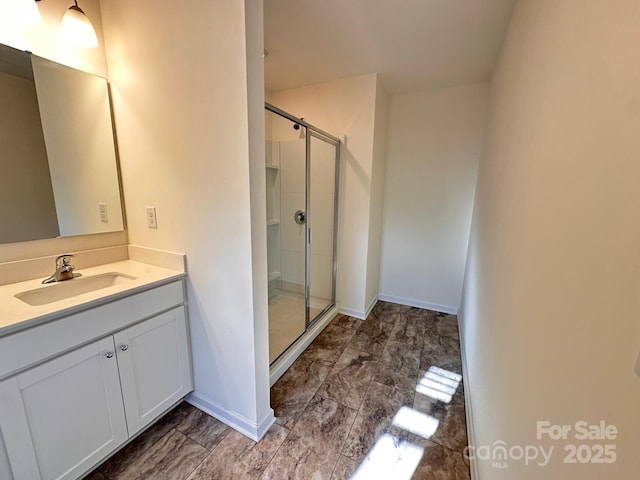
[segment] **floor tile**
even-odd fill
[[[458,339],[449,336],[435,335],[431,335],[427,334],[424,341],[420,362],[420,368],[426,370],[433,366],[448,370],[458,374],[462,374],[462,365],[460,351],[460,344]]]
[[[382,317],[397,314],[401,312],[406,311],[409,307],[402,305],[388,302],[378,301],[374,307],[371,313],[377,316]]]
[[[337,315],[330,323],[316,338],[313,343],[314,344],[327,348],[340,349],[344,348],[353,336],[363,321],[355,318],[344,315]]]
[[[343,315],[339,315],[330,322],[330,323],[307,348],[299,358],[331,364],[335,363],[363,321]]]
[[[422,436],[423,440],[417,440],[419,444],[424,444],[424,440],[429,440],[461,453],[468,444],[466,421],[464,403],[464,389],[461,376],[449,375],[447,371],[440,373],[431,371],[427,372],[421,372],[422,377],[418,384],[413,406],[414,411],[427,416],[435,421],[437,426],[434,432],[427,436]]]
[[[417,315],[399,314],[397,317],[395,325],[390,335],[389,340],[398,342],[402,342],[406,345],[415,348],[422,348],[427,324],[426,319]]]
[[[442,313],[436,313],[433,317],[431,324],[432,328],[431,333],[435,335],[451,337],[459,340],[459,330],[457,317],[454,315]]]
[[[90,476],[88,480],[150,479],[158,480],[269,479],[327,479],[416,478],[430,480],[469,480],[469,468],[461,453],[467,444],[460,348],[456,316],[379,301],[366,321],[340,315],[334,319],[271,389],[271,402],[278,419],[263,440],[256,443],[187,403],[180,404]]]
[[[83,480],[106,480],[106,478],[103,474],[96,470],[97,471],[94,471],[85,477],[84,478]]]
[[[289,432],[285,427],[275,424],[258,444],[235,430],[230,433],[222,444],[218,445],[191,475],[188,480],[247,480],[259,478],[285,439]]]
[[[120,474],[116,478],[120,480],[141,480],[145,479],[164,480],[179,480],[186,479],[204,459],[209,454],[208,450],[176,430],[172,430],[133,462]]]
[[[358,409],[373,378],[378,362],[378,357],[374,355],[358,350],[347,348],[340,357],[330,373],[320,387],[317,394],[335,400],[344,405],[357,410]]]
[[[341,455],[336,465],[333,473],[330,480],[350,480],[355,472],[358,470],[359,464],[351,459],[345,456]]]
[[[99,471],[109,480],[114,479],[147,450],[172,430],[175,423],[175,419],[171,412],[163,417],[134,440],[128,445],[100,466]],[[181,411],[183,407],[175,407]]]
[[[262,478],[267,479],[330,479],[339,458],[340,450],[357,412],[328,398],[314,397],[282,445],[278,452],[265,471]]]
[[[470,480],[470,472],[469,467],[464,460],[462,454],[455,452],[435,443],[428,443],[422,447],[423,451],[421,459],[411,479],[422,480]]]
[[[376,355],[381,355],[385,345],[388,340],[395,325],[395,315],[392,321],[390,317],[377,317],[372,313],[365,321],[364,320],[349,343],[349,347],[360,350]]]
[[[288,428],[293,427],[303,411],[333,367],[325,363],[299,358],[276,383],[271,390],[271,403],[275,413],[277,423]]]
[[[385,433],[377,439],[375,443],[369,451],[363,461],[358,463],[355,473],[350,478],[350,480],[389,479],[400,479],[407,480],[411,478],[421,461],[424,449],[421,447],[410,443],[405,439],[400,438],[389,433]]]
[[[410,307],[407,311],[403,313],[415,319],[419,319],[426,323],[432,321],[439,313],[434,311],[415,307]]]
[[[178,421],[175,426],[176,429],[209,450],[213,449],[217,445],[218,445],[232,429],[218,420],[194,407],[191,407],[192,410]]]
[[[402,439],[406,438],[408,434],[404,429],[393,424],[394,419],[403,407],[412,408],[414,397],[413,392],[402,392],[386,385],[380,384],[374,381],[366,393],[363,403],[357,415],[346,442],[342,454],[357,462],[362,462],[376,443],[383,435],[388,434],[395,438]]]
[[[420,360],[421,350],[403,343],[389,340],[386,344],[380,359],[377,371],[374,377],[375,381],[404,391],[411,391],[416,385],[420,369]]]
[[[165,415],[162,419],[163,422],[169,424],[173,427],[180,425],[187,425],[191,421],[190,419],[195,415],[196,415],[199,409],[184,401],[176,406]]]

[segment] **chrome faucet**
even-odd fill
[[[56,257],[56,268],[55,272],[51,276],[41,282],[44,284],[47,284],[72,279],[82,275],[79,273],[74,273],[75,268],[70,262],[71,257],[76,257],[72,254],[64,254]]]

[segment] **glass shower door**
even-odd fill
[[[303,336],[312,324],[335,305],[337,200],[340,140],[275,107],[267,105],[265,127],[266,149],[266,170],[267,250],[269,305],[269,356],[271,365]]]
[[[266,135],[267,253],[269,277],[268,281],[269,297],[269,355],[271,363],[304,333],[307,324],[306,293],[306,237],[306,158],[305,127],[267,110],[265,119]]]
[[[337,146],[310,130],[307,135],[307,169],[309,173],[307,179],[308,242],[307,251],[307,297],[308,315],[307,326],[335,303],[335,286],[336,212]]]

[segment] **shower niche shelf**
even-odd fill
[[[265,163],[265,167],[270,170],[276,170],[274,171],[280,170],[280,166],[276,164],[271,164],[267,163],[266,165]]]
[[[267,221],[267,225],[269,226],[273,226],[280,225],[280,219],[268,219]]]

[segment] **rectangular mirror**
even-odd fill
[[[0,243],[119,231],[124,230],[124,224],[108,87],[104,79],[0,44]]]

